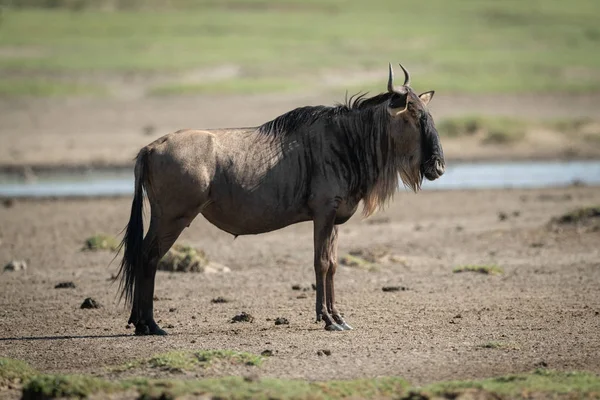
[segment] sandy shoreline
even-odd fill
[[[253,96],[207,96],[164,98],[144,98],[126,101],[114,99],[0,100],[0,166],[1,171],[23,168],[75,168],[129,166],[140,148],[162,135],[183,128],[212,128],[238,126],[256,126],[294,108],[306,105],[333,104],[340,100],[332,95],[278,95]],[[480,95],[440,95],[431,102],[432,115],[437,122],[448,117],[471,115],[504,116],[536,120],[548,120],[583,117],[598,118],[598,95],[565,96],[561,95]],[[564,160],[600,158],[600,145],[595,142],[587,142],[564,133],[533,130],[517,143],[494,145],[483,143],[478,137],[442,138],[445,154],[449,162],[490,160],[499,161],[529,160]]]

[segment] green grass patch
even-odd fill
[[[241,66],[244,74],[257,77],[257,81],[236,78],[229,83],[209,83],[189,88],[182,86],[155,88],[155,94],[169,94],[234,90],[253,92],[287,88],[286,80],[306,90],[322,89],[324,75],[338,75],[343,89],[385,90],[387,62],[403,62],[413,74],[414,85],[418,91],[434,89],[441,93],[596,92],[600,90],[600,28],[597,22],[600,3],[594,0],[528,2],[513,0],[498,2],[433,0],[426,2],[405,2],[400,5],[392,0],[338,0],[308,1],[294,0],[156,1],[16,0],[8,2],[22,7],[4,7],[0,24],[0,71],[58,72],[66,74],[73,70],[81,72],[180,71],[234,64]],[[371,71],[381,69],[381,78],[345,82],[345,72]],[[35,48],[39,53],[2,55],[2,48]]]
[[[472,272],[489,275],[500,275],[504,273],[503,269],[496,265],[461,265],[463,266],[458,266],[453,269],[453,273]]]
[[[31,97],[54,97],[77,96],[92,96],[105,95],[107,92],[100,86],[85,85],[72,83],[56,82],[49,80],[45,80],[38,78],[30,79],[0,79],[0,97],[20,97],[24,96]]]
[[[119,247],[119,243],[118,239],[110,235],[102,234],[97,234],[90,237],[85,241],[83,248],[84,251],[98,251],[102,250],[117,251]]]
[[[208,365],[217,360],[224,360],[229,363],[240,364],[251,366],[260,366],[265,358],[260,356],[245,352],[241,352],[229,350],[202,350],[194,353],[194,355],[197,359],[199,363]]]
[[[555,120],[548,123],[547,125],[557,131],[564,133],[578,133],[584,128],[588,125],[594,123],[594,119],[587,117],[581,117],[579,118],[564,118]]]
[[[207,368],[216,363],[222,363],[232,365],[260,366],[264,360],[263,357],[249,353],[230,350],[201,350],[193,352],[185,351],[175,351],[156,355],[147,360],[133,361],[112,369],[114,372],[121,372],[143,367],[156,368],[176,372],[187,371],[191,371],[197,368]]]
[[[372,272],[375,272],[379,270],[379,266],[376,264],[358,255],[352,254],[345,254],[339,258],[339,264],[347,267],[360,269]]]
[[[587,207],[583,207],[572,210],[566,213],[555,219],[555,221],[561,224],[579,224],[591,219],[596,219],[600,220],[600,206],[591,206]]]
[[[420,390],[423,394],[443,396],[454,393],[461,393],[466,389],[477,389],[511,399],[540,398],[560,398],[564,396],[568,398],[594,398],[600,394],[600,378],[595,374],[584,372],[561,372],[543,369],[539,369],[532,373],[526,374],[517,374],[476,381],[452,381],[439,383],[428,386]]]
[[[149,95],[156,96],[197,95],[202,94],[252,94],[293,91],[301,89],[303,87],[293,81],[282,79],[257,78],[241,78],[202,83],[179,83],[167,84],[153,87],[148,92]]]
[[[600,231],[600,206],[591,206],[587,207],[583,207],[574,209],[560,216],[551,219],[548,225],[552,229],[574,228],[581,232],[596,232]]]
[[[0,386],[13,382],[22,382],[26,380],[36,374],[36,371],[31,368],[27,363],[17,360],[6,358],[0,358]]]
[[[23,399],[38,399],[72,397],[85,398],[95,393],[101,392],[105,393],[122,390],[123,385],[107,381],[96,377],[81,375],[36,375],[28,380],[23,388]]]
[[[272,398],[291,399],[339,399],[351,397],[356,398],[420,398],[418,394],[429,397],[456,398],[461,394],[471,390],[477,390],[482,396],[476,398],[496,398],[500,396],[504,398],[596,398],[600,393],[600,376],[586,372],[561,372],[544,369],[539,369],[531,373],[509,375],[482,380],[441,382],[422,387],[412,387],[404,379],[397,377],[370,378],[342,381],[309,382],[304,380],[293,380],[268,378],[249,380],[238,377],[227,377],[207,379],[158,379],[136,378],[108,381],[104,379],[82,375],[38,374],[24,363],[4,358],[0,360],[0,376],[18,377],[24,381],[23,398],[87,397],[94,394],[111,393],[135,390],[143,398],[174,398],[185,395],[198,396],[227,399],[268,399]]]

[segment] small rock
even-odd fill
[[[462,315],[460,314],[455,315],[453,318],[456,319],[462,318]]]
[[[254,317],[251,315],[245,312],[242,312],[242,313],[235,316],[231,319],[231,323],[244,322],[248,322],[252,323],[254,321]]]
[[[317,288],[316,284],[312,283],[311,286],[313,291],[316,291]]]
[[[508,215],[504,212],[499,212],[498,215],[498,219],[501,221],[506,221],[504,220],[508,219]]]
[[[22,260],[13,260],[4,266],[4,271],[20,271],[25,270],[27,269],[27,265],[26,261]]]
[[[223,297],[219,296],[220,297],[214,298],[210,301],[215,304],[225,303],[229,302],[229,300]]]
[[[86,298],[83,302],[80,307],[82,309],[96,309],[101,307],[100,303],[99,303],[95,300],[92,298]]]
[[[166,328],[169,329],[173,329],[174,327],[174,325],[173,324],[170,324],[166,325]]]
[[[275,325],[289,325],[289,320],[285,318],[281,317],[279,317],[275,319]]]
[[[66,288],[72,289],[76,288],[76,286],[73,282],[69,281],[64,281],[66,282],[61,282],[55,285],[54,289],[68,289]]]
[[[5,271],[23,271],[27,269],[27,264],[28,263],[23,260],[12,260],[12,261],[5,265],[4,268]]]
[[[228,267],[221,264],[210,262],[204,269],[204,273],[208,274],[215,273],[230,273],[231,269]]]
[[[544,246],[544,243],[540,242],[534,242],[530,244],[530,247],[535,248],[540,248]]]
[[[301,290],[301,285],[297,284],[293,285],[292,286],[292,290],[299,290],[297,291]]]
[[[307,295],[303,293],[300,294],[295,298],[299,299],[303,299],[307,298]]]
[[[534,368],[547,368],[548,366],[547,362],[543,361],[545,360],[540,360],[542,361],[537,362],[534,364]]]
[[[268,357],[274,356],[272,355],[274,354],[272,350],[268,349],[265,350],[261,352],[261,356]]]
[[[2,200],[2,203],[5,208],[11,208],[14,204],[14,199],[8,198],[6,198]]]
[[[387,292],[404,291],[408,290],[408,288],[404,286],[384,286],[386,287],[382,287],[382,291]]]
[[[173,307],[171,308],[169,308],[169,312],[175,312],[177,309]]]
[[[520,211],[516,210],[518,211],[513,211],[512,214],[513,217],[519,217],[520,215]]]
[[[318,356],[324,356],[322,355],[330,356],[331,354],[331,350],[327,349],[322,349],[324,350],[318,350],[317,353]]]

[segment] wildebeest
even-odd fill
[[[402,86],[394,87],[392,67],[390,63],[387,92],[368,98],[363,94],[336,106],[311,106],[294,109],[258,127],[202,130],[182,130],[163,136],[142,149],[137,156],[135,167],[135,188],[130,217],[122,243],[125,249],[120,271],[122,296],[133,306],[129,322],[135,325],[136,334],[166,334],[153,319],[153,296],[157,263],[170,248],[184,229],[200,214],[217,227],[236,236],[270,232],[302,221],[314,221],[314,267],[316,279],[316,317],[329,330],[351,330],[335,306],[334,279],[337,267],[338,225],[343,224],[354,214],[362,200],[364,216],[370,215],[392,198],[398,188],[399,180],[416,192],[420,189],[423,177],[433,181],[444,173],[445,165],[441,143],[427,105],[435,92],[429,91],[417,96],[410,86],[410,74],[400,65],[406,78]],[[144,238],[142,207],[144,191],[148,198],[151,209],[149,231]]]

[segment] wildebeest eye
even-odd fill
[[[394,94],[390,100],[389,107],[393,109],[405,108],[407,105],[407,96],[398,94]]]

